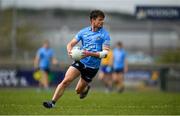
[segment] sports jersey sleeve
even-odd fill
[[[110,37],[108,33],[105,33],[103,46],[108,46],[109,48],[110,44]]]
[[[124,58],[128,57],[127,56],[127,52],[125,50],[124,52]]]
[[[54,50],[51,49],[51,57],[55,57],[55,53]]]
[[[80,31],[75,35],[75,39],[79,42],[82,38],[82,31]]]
[[[40,59],[41,53],[41,51],[43,50],[39,49],[38,50],[36,54]]]

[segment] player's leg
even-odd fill
[[[38,81],[39,83],[39,87],[41,88],[45,87],[44,86],[43,73],[43,71],[41,69],[38,73],[40,77]]]
[[[104,74],[101,70],[98,75],[98,79],[102,81],[104,76]]]
[[[110,92],[112,87],[111,86],[109,78],[111,78],[108,76],[111,76],[107,73],[102,73],[102,75],[101,80],[105,87],[105,92],[108,92],[106,93]]]
[[[81,74],[81,79],[79,79],[79,81],[76,87],[76,90],[79,95],[80,93],[80,99],[82,99],[86,97],[89,91],[90,87],[89,83],[90,83],[97,73],[98,71],[98,69],[94,69],[86,67],[84,67],[83,69],[82,67]]]
[[[101,82],[102,80],[102,84],[103,83],[105,87],[107,92],[109,92],[109,84],[108,77],[108,73],[106,69],[107,69],[107,68],[106,64],[105,66],[102,65],[99,72],[98,78]]]
[[[49,86],[48,76],[48,72],[47,72],[43,70],[42,71],[42,83],[44,88],[47,89]]]
[[[88,84],[84,79],[80,78],[76,86],[76,90],[75,88],[77,94],[79,94],[83,92]]]
[[[87,83],[89,82],[87,82],[82,78],[80,78],[76,87],[76,90],[77,94],[80,94],[80,99],[82,99],[86,97],[89,91],[90,87],[91,86]]]
[[[113,75],[113,82],[115,85],[116,89],[120,88],[119,87],[119,74],[116,72],[114,72]]]
[[[108,73],[107,75],[106,73],[105,82],[106,83],[108,92],[111,92],[112,90],[113,81],[112,80],[112,73]]]
[[[117,85],[118,81],[117,80],[118,76],[116,72],[114,72],[112,76],[113,82],[115,85],[117,89]]]
[[[71,82],[80,75],[80,71],[74,67],[70,66],[66,73],[64,80],[58,85],[55,91],[54,95],[52,99],[53,101],[57,101],[59,98],[60,97],[61,97],[66,87],[67,88],[70,84]]]
[[[100,72],[98,78],[100,80],[101,80],[105,87],[108,88],[109,84],[108,79],[108,74],[104,73],[105,72]]]
[[[109,66],[106,66],[105,70],[104,74],[105,73],[104,81],[106,85],[107,90],[106,88],[107,92],[113,91],[112,90],[112,67],[108,65]]]
[[[124,86],[122,84],[123,79],[122,74],[121,72],[114,72],[113,75],[113,82],[115,83],[117,91],[120,92],[122,92],[124,88],[123,89]]]
[[[62,82],[58,85],[55,91],[51,102],[44,102],[43,105],[47,108],[52,108],[53,106],[57,101],[63,94],[65,89],[69,86],[72,81],[80,75],[80,71],[74,67],[72,66],[70,66],[65,75],[65,77]]]
[[[102,81],[104,81],[105,74],[106,72],[106,68],[107,66],[106,65],[102,65],[100,68],[99,74],[98,75],[98,79]]]
[[[124,90],[124,74],[125,73],[121,72],[119,74],[119,79],[118,92],[123,92]]]

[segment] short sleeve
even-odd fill
[[[41,51],[43,50],[39,49],[38,50],[36,54],[36,56],[40,57],[41,55]]]
[[[51,57],[54,57],[55,55],[55,53],[53,49],[51,49]]]
[[[110,46],[110,37],[108,33],[105,33],[103,46]]]
[[[80,31],[75,35],[75,39],[79,42],[82,38],[82,31]]]
[[[124,56],[126,59],[127,55],[127,52],[125,50],[124,52]]]

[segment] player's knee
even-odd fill
[[[114,83],[117,84],[120,82],[117,80],[113,80]]]
[[[69,87],[70,81],[63,81],[61,84],[62,87],[66,88],[68,85]]]
[[[80,88],[76,88],[75,90],[77,94],[80,94],[81,93],[81,89]]]

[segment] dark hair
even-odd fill
[[[48,39],[46,39],[42,42],[45,44],[49,44],[50,43]]]
[[[94,10],[92,11],[91,11],[90,16],[90,20],[93,19],[97,19],[95,18],[99,17],[105,18],[105,15],[103,11],[99,10]]]
[[[119,43],[118,41],[116,45],[119,47],[122,47],[123,45],[121,41],[119,41]]]

